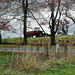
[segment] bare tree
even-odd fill
[[[49,26],[49,28],[51,32],[51,45],[55,45],[55,35],[58,29],[60,19],[61,15],[62,8],[61,10],[60,8],[60,4],[61,0],[56,0],[58,1],[54,0],[43,0],[41,1],[42,0],[38,1],[40,6],[39,7],[38,11],[39,9],[42,10],[40,9],[45,10],[46,8],[49,13],[50,11],[50,15],[48,19],[50,20],[46,20]],[[57,20],[57,16],[59,15],[59,18]],[[57,26],[54,25],[58,24],[57,25]],[[56,21],[57,21],[57,22],[56,23]]]
[[[38,10],[41,11],[46,11],[44,10],[48,11],[48,14],[50,11],[50,14],[48,18],[46,19],[45,17],[44,20],[45,18],[47,23],[48,23],[51,34],[51,45],[55,45],[55,35],[57,32],[59,28],[60,22],[62,18],[62,17],[60,16],[65,15],[66,11],[65,13],[66,9],[70,10],[70,8],[67,8],[70,7],[70,6],[71,4],[72,6],[73,1],[75,2],[74,0],[69,0],[70,1],[64,0],[38,0],[40,1],[36,0],[39,1],[36,3],[39,3]],[[62,26],[67,25],[67,22],[66,24],[64,23],[63,22],[64,25]],[[70,4],[69,7],[68,4],[68,3]],[[46,12],[46,14],[47,14],[47,13]],[[72,19],[73,19],[73,18],[72,17]],[[40,20],[41,20],[41,19],[40,18]],[[64,28],[65,27],[63,27],[63,28]]]
[[[27,17],[28,5],[28,0],[22,0],[22,5],[24,16],[23,24],[24,22],[23,26],[24,24],[24,29],[23,33],[24,35],[24,39],[23,44],[27,44]]]
[[[14,6],[14,2],[16,6],[17,7],[13,9],[15,10],[14,11],[12,10],[14,12],[11,12],[12,15],[12,13],[17,15],[15,16],[11,19],[15,19],[23,21],[23,33],[24,37],[23,44],[27,45],[27,25],[29,21],[29,19],[35,19],[37,21],[38,25],[39,23],[36,18],[35,18],[33,14],[34,14],[39,11],[35,10],[37,9],[37,6],[38,4],[36,0],[14,0],[16,1],[12,2],[13,6],[14,7],[16,7]],[[17,16],[20,16],[20,18],[15,17]],[[42,29],[44,31],[42,27],[43,26],[40,26]]]
[[[51,34],[51,44],[54,45],[55,45],[55,35],[58,30],[59,25],[60,23],[61,15],[65,13],[63,12],[67,9],[71,9],[69,8],[68,8],[66,3],[68,3],[68,1],[66,0],[14,0],[10,1],[11,3],[9,11],[11,11],[10,14],[12,14],[17,15],[12,18],[15,19],[23,21],[23,28],[24,26],[23,30],[24,38],[24,42],[22,43],[27,44],[27,28],[28,18],[35,19],[37,23],[42,29],[44,32],[45,34],[45,32],[41,25],[44,24],[48,24],[49,26],[49,27]],[[46,18],[42,15],[40,14],[42,14],[41,11],[44,12],[44,11],[48,13],[50,12],[50,14],[48,18]],[[75,0],[69,0],[69,4],[70,3],[70,1],[72,6],[72,2]],[[17,16],[20,16],[20,18],[15,17]],[[42,18],[43,20],[45,22],[42,22]],[[4,0],[6,1],[8,0]]]
[[[24,32],[23,30],[24,38],[23,44],[25,44],[26,46],[27,42],[27,24],[28,18],[35,19],[38,24],[44,32],[45,34],[44,28],[43,30],[42,26],[39,25],[39,23],[36,18],[33,14],[36,14],[34,13],[38,12],[37,9],[38,3],[37,2],[39,1],[35,0],[20,0],[20,1],[22,4],[23,12],[24,16],[23,20],[24,30],[23,28]]]
[[[9,21],[13,20],[14,19],[20,20],[23,21],[23,25],[24,27],[23,31],[24,37],[24,42],[22,43],[27,44],[27,22],[28,10],[29,2],[31,5],[32,1],[28,0],[10,0],[12,1],[8,0],[1,0],[0,3],[1,8],[0,9],[0,17],[1,21],[4,21],[3,17],[7,19],[6,17],[10,15],[13,15],[13,18],[10,20]],[[20,18],[17,18],[17,16],[20,16]],[[5,17],[3,16],[8,15]],[[22,15],[21,16],[21,14],[22,14]]]
[[[4,18],[1,17],[6,14],[8,11],[9,10],[7,10],[10,5],[8,4],[10,4],[10,0],[0,0],[0,45],[2,43],[1,30],[5,29],[3,30],[9,30],[9,28],[5,26],[6,24],[7,23],[3,22]]]
[[[9,21],[1,21],[0,24],[0,44],[2,44],[2,42],[1,31],[11,31],[12,33],[16,33],[16,31],[9,23]]]
[[[72,11],[75,12],[75,0],[69,0],[65,2],[65,6],[64,7],[66,8],[65,13],[66,17],[67,17],[73,21],[75,25],[75,17],[72,13]]]

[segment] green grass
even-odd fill
[[[10,38],[2,39],[3,44],[4,42],[7,43],[14,43],[16,45],[10,45],[12,44],[8,45],[0,45],[0,47],[18,47],[18,45],[17,43],[23,43],[23,37],[18,37],[20,38]],[[32,43],[33,45],[35,43],[36,45],[37,41],[40,45],[42,39],[42,44],[44,44],[46,42],[50,42],[50,37],[44,38],[46,37],[37,37],[33,38],[29,37],[28,37],[27,41],[28,39],[28,44]],[[71,44],[69,45],[75,44],[75,35],[66,35],[64,36],[56,36],[56,42],[57,44],[58,40],[60,40],[62,41],[60,42],[61,44],[63,40],[64,42],[68,40],[69,40],[69,44]],[[28,47],[30,46],[26,46],[22,45],[24,46],[20,45],[19,47],[21,48]],[[73,45],[72,47],[70,46],[68,47],[71,48],[75,49],[75,47]],[[34,45],[34,47],[35,47],[35,46]]]
[[[2,39],[3,44],[4,42],[7,43],[23,43],[23,37],[19,37],[17,38],[10,38]],[[46,39],[44,40],[49,40],[44,38],[46,37],[39,37],[31,38],[33,37],[29,37],[27,38],[28,42],[34,42],[42,40]]]
[[[71,40],[75,40],[75,35],[63,35],[61,36],[56,36],[56,38],[58,38],[64,41],[70,40],[69,41]]]
[[[10,38],[2,39],[2,42],[5,43],[12,43],[16,44],[19,43],[23,43],[23,37],[20,37],[16,38]],[[39,41],[43,40],[41,41],[45,42],[43,41],[49,42],[50,41],[50,37],[44,38],[46,37],[37,37],[33,38],[29,37],[27,38],[28,42],[29,43],[33,43]],[[56,36],[56,41],[59,39],[65,41],[69,40],[71,43],[71,40],[75,40],[75,35],[64,35],[60,36]]]
[[[0,51],[0,75],[26,75],[22,72],[18,72],[17,70],[17,72],[11,69],[11,66],[9,69],[7,66],[7,54],[10,60],[11,54],[11,52]]]
[[[7,68],[6,68],[6,64],[7,64],[7,55],[6,52],[3,51],[0,51],[0,73],[3,73],[5,69],[6,70]],[[11,55],[9,54],[9,56]],[[0,75],[1,75],[1,74]]]
[[[0,75],[75,75],[75,64],[72,64],[69,62],[64,61],[60,63],[57,62],[53,64],[52,62],[52,66],[51,64],[45,71],[40,71],[42,72],[37,71],[37,73],[33,72],[26,72],[25,70],[23,71],[16,71],[11,69],[11,65],[9,69],[7,66],[7,54],[10,59],[11,55],[11,52],[0,51]],[[75,57],[73,57],[74,58],[75,60]]]
[[[32,48],[30,47],[36,48],[38,46],[34,46],[24,45],[0,45],[0,47],[6,47],[11,48],[9,47],[14,48],[19,48],[17,47],[22,48]],[[39,48],[43,48],[45,46],[39,46]]]
[[[23,46],[13,45],[9,45],[3,44],[1,45],[0,46],[1,47],[6,47],[10,48],[10,47],[14,48],[21,47],[26,47],[28,46]]]
[[[11,48],[9,47],[14,48],[19,48],[17,47],[22,48],[32,48],[30,47],[36,48],[38,46],[34,46],[24,45],[17,46],[19,45],[0,45],[0,47],[6,47]],[[75,46],[68,46],[69,49],[75,49]],[[44,46],[39,46],[39,48],[44,48]],[[56,48],[56,46],[51,46],[54,48]]]
[[[66,63],[65,61],[65,63],[54,65],[54,67],[48,69],[47,71],[40,74],[38,75],[75,75],[75,64]]]

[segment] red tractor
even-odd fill
[[[40,37],[44,36],[43,30],[42,32],[39,27],[35,27],[33,31],[28,31],[27,34],[28,37],[34,37],[32,36]]]

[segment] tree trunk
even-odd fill
[[[51,45],[55,45],[55,32],[54,29],[55,28],[54,25],[55,25],[54,22],[52,23],[52,29],[51,29]],[[54,21],[54,20],[53,20]]]
[[[24,35],[23,44],[26,45],[27,45],[27,17],[28,5],[28,0],[22,0],[23,2],[22,3],[24,15],[24,22],[23,20],[24,29],[23,33]]]
[[[27,30],[26,19],[27,19],[25,15],[24,18],[24,33],[23,31],[24,37],[23,44],[26,45],[27,45]]]
[[[2,44],[2,42],[1,31],[0,32],[0,44]]]
[[[55,34],[53,33],[51,33],[51,45],[55,45]]]
[[[51,32],[51,45],[55,45],[55,21],[54,17],[54,13],[53,11],[51,15],[52,19],[52,23]]]

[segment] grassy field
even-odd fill
[[[75,55],[73,55],[70,59],[70,55],[69,57],[68,55],[69,59],[68,61],[64,60],[60,62],[58,62],[62,59],[58,60],[60,59],[52,60],[55,59],[51,57],[49,58],[44,57],[45,54],[42,55],[41,53],[41,57],[38,53],[36,54],[34,54],[30,53],[28,57],[27,55],[29,54],[25,53],[27,54],[24,54],[25,56],[23,57],[23,53],[22,55],[20,52],[19,57],[19,61],[18,59],[19,63],[17,67],[17,64],[14,70],[12,67],[14,66],[12,65],[17,63],[15,62],[18,57],[17,54],[19,53],[14,53],[13,60],[14,61],[11,61],[12,55],[12,53],[11,52],[1,51],[0,52],[0,75],[75,75]],[[31,47],[36,47],[37,43],[38,44],[40,45],[42,41],[42,44],[48,43],[50,41],[50,37],[46,37],[45,39],[45,37],[41,37],[37,38],[38,37],[34,38],[28,38],[28,44],[27,46],[22,45],[18,45],[18,43],[22,43],[23,42],[23,38],[21,37],[17,38],[11,38],[13,39],[9,38],[1,40],[4,42],[2,43],[11,43],[10,45],[8,44],[4,44],[0,45],[0,47],[23,47],[21,48],[28,47],[26,48]],[[68,43],[72,46],[67,47],[70,48],[74,48],[75,50],[75,44],[74,46],[75,42],[75,35],[69,35],[65,36],[56,36],[56,43],[66,43],[64,42],[69,41]],[[40,61],[39,59],[38,61],[34,59],[36,58],[35,57],[39,56]],[[19,72],[20,67],[21,69],[24,68],[24,70],[20,71]],[[8,64],[9,62],[10,66],[8,68]],[[20,64],[22,63],[23,60],[24,62],[24,64]],[[39,47],[44,47],[43,45]],[[28,45],[30,44],[32,44],[32,45]],[[36,45],[33,45],[34,43]],[[24,59],[24,60],[21,59],[25,58]],[[13,46],[12,44],[13,42]],[[8,58],[8,62],[7,60]]]
[[[17,48],[15,47],[23,48],[28,47],[26,48],[31,47],[33,47],[31,46],[36,47],[38,43],[39,45],[39,47],[44,47],[45,45],[45,43],[50,43],[50,37],[38,37],[32,38],[28,37],[28,45],[25,45],[19,44],[23,42],[23,38],[21,37],[17,38],[7,38],[2,40],[3,42],[4,43],[8,43],[10,44],[0,44],[0,47],[10,47]],[[56,36],[56,43],[62,44],[63,45],[67,40],[68,42],[69,47],[67,48],[70,48],[75,49],[75,35],[66,35],[64,36]]]
[[[34,43],[38,43],[36,42],[40,43],[43,42],[41,43],[50,42],[50,37],[37,37],[33,38],[29,37],[28,37],[27,41],[28,39],[28,44]],[[73,39],[73,45],[75,42],[75,35],[66,35],[64,36],[56,36],[56,44],[59,40],[64,41],[69,41],[71,44]],[[23,43],[23,37],[18,37],[20,38],[7,38],[2,40],[3,43],[9,43],[14,44]]]
[[[23,41],[23,37],[19,37],[17,38],[7,38],[2,40],[3,44],[4,42],[9,43],[22,43]],[[33,37],[29,37],[27,38],[28,42],[34,42],[38,41],[43,40],[46,38],[44,37],[39,37],[31,38]],[[48,39],[49,38],[45,39],[48,40]]]
[[[65,60],[61,61],[63,62],[58,62],[58,60],[52,61],[52,62],[50,65],[49,62],[51,60],[48,59],[44,61],[42,58],[41,61],[42,59],[41,63],[38,64],[39,65],[41,66],[39,68],[34,68],[36,69],[33,71],[34,67],[37,66],[38,67],[37,64],[35,66],[35,63],[33,62],[35,61],[29,62],[30,64],[28,64],[26,68],[22,71],[16,70],[17,69],[12,69],[12,65],[11,67],[10,65],[8,69],[7,62],[7,55],[9,59],[9,64],[10,62],[10,61],[12,53],[10,52],[0,51],[0,75],[75,75],[75,62],[73,63],[72,61],[72,63]],[[75,61],[75,56],[73,56],[73,57]],[[16,58],[15,55],[14,58]],[[32,64],[30,63],[34,63],[34,64]],[[17,54],[16,52],[15,54]],[[40,70],[41,68],[41,72]],[[30,67],[32,68],[29,68]]]

